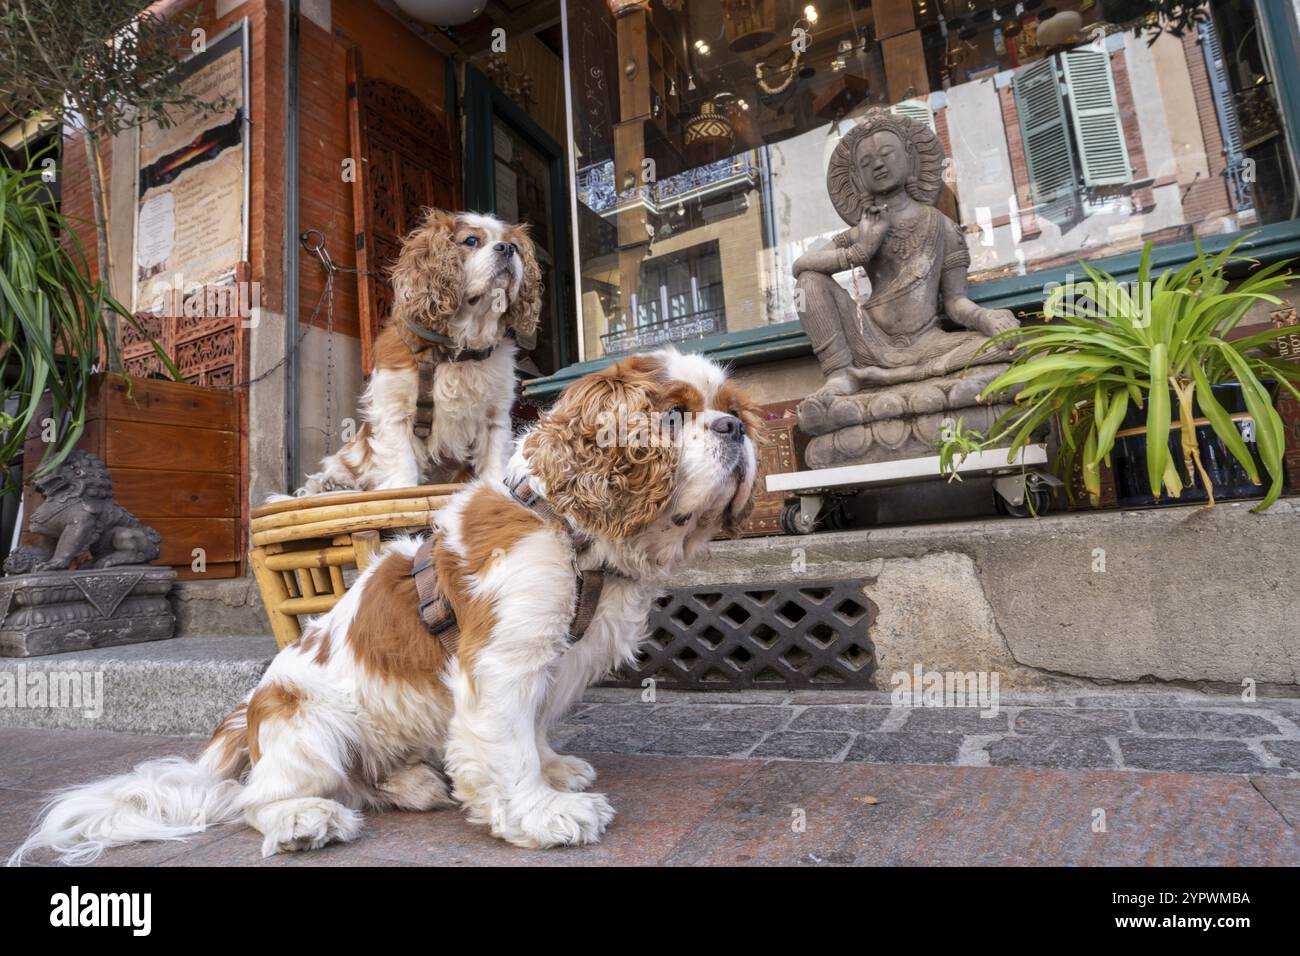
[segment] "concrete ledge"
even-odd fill
[[[863,591],[881,608],[875,629],[881,687],[888,687],[889,674],[921,662],[929,670],[1000,670],[1003,686],[1045,684],[1060,681],[1143,682],[1240,687],[1243,679],[1283,689],[1300,687],[1300,646],[1296,582],[1300,580],[1300,501],[1285,498],[1263,515],[1250,514],[1251,503],[1222,503],[1212,509],[1193,506],[1126,512],[1079,513],[1024,520],[995,519],[714,543],[710,561],[673,578],[672,586],[859,575],[869,580]]]
[[[25,659],[0,659],[0,694],[16,698],[0,700],[0,726],[42,728],[80,728],[158,734],[207,734],[255,685],[277,650],[271,637],[193,637]]]
[[[270,626],[254,579],[250,576],[243,578],[178,582],[169,596],[177,617],[177,637],[208,636],[262,636],[270,633]]]

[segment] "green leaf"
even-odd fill
[[[1158,502],[1161,495],[1162,480],[1169,460],[1168,441],[1170,430],[1170,403],[1168,389],[1167,347],[1161,342],[1152,346],[1150,376],[1148,386],[1147,431],[1147,471],[1152,492]]]
[[[1192,369],[1197,389],[1197,402],[1216,433],[1235,458],[1248,473],[1252,482],[1257,485],[1261,483],[1254,457],[1249,451],[1234,421],[1218,401],[1203,370],[1197,365],[1193,365]]]

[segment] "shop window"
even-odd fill
[[[1135,35],[1132,22],[1106,23],[1101,14],[1116,5],[1077,0],[1048,5],[968,0],[855,0],[786,2],[569,0],[567,61],[574,151],[581,359],[589,361],[668,341],[734,350],[736,342],[770,341],[769,326],[797,331],[798,305],[791,268],[795,258],[846,228],[826,194],[827,161],[839,138],[870,109],[886,109],[925,124],[938,135],[947,157],[940,209],[963,227],[971,257],[972,295],[981,300],[1033,308],[1036,289],[1074,267],[1077,259],[1134,256],[1147,240],[1170,250],[1190,248],[1192,241],[1263,229],[1283,248],[1300,214],[1288,122],[1275,74],[1296,61],[1294,16],[1244,0],[1210,0],[1206,22],[1179,34]],[[839,278],[859,295],[870,294],[862,273]]]

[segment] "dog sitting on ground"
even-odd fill
[[[433,210],[406,239],[391,274],[394,296],[392,317],[375,341],[373,370],[359,405],[363,422],[355,438],[324,460],[296,494],[309,495],[331,491],[397,488],[482,474],[499,476],[510,451],[510,410],[515,394],[515,337],[530,341],[538,325],[542,292],[539,266],[525,226],[507,224],[491,216]]]
[[[615,814],[604,795],[586,792],[596,774],[589,762],[553,752],[547,734],[589,685],[632,658],[646,634],[649,610],[667,575],[700,555],[721,527],[736,532],[751,508],[756,472],[755,411],[717,365],[702,357],[667,351],[629,358],[575,382],[517,443],[503,479],[479,478],[436,513],[432,536],[391,541],[331,612],[310,622],[300,639],[280,652],[248,698],[223,720],[196,763],[172,757],[140,764],[133,772],[62,793],[11,862],[37,847],[53,848],[69,862],[87,862],[107,847],[142,840],[179,839],[192,832],[195,818],[211,824],[242,819],[262,833],[264,855],[355,839],[362,827],[361,810],[392,807],[420,811],[456,805],[499,838],[525,848],[597,842]]]

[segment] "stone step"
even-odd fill
[[[0,726],[40,728],[80,728],[154,734],[207,734],[253,687],[276,653],[276,643],[269,635],[188,637],[31,658],[0,658]]]

